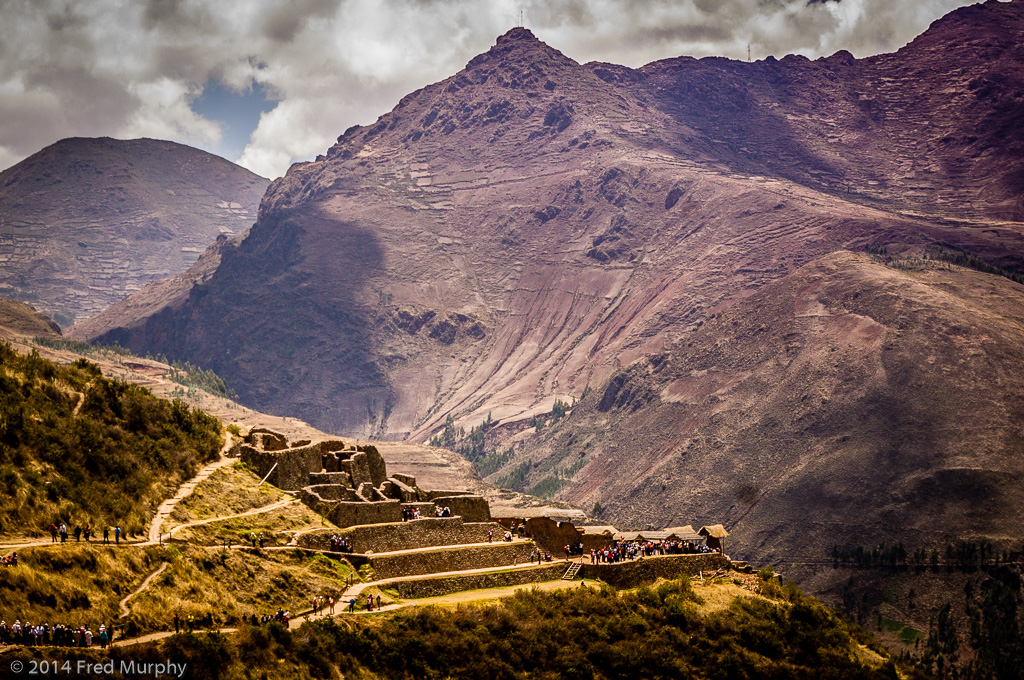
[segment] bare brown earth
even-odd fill
[[[250,228],[268,181],[219,157],[180,144],[149,139],[129,140],[72,138],[59,141],[0,174],[0,295],[29,302],[65,327],[97,313],[150,282],[184,272],[217,237],[237,235]]]
[[[961,247],[1007,268],[1022,265],[1022,3],[990,3],[953,12],[900,52],[856,61],[844,52],[812,62],[796,57],[750,63],[681,57],[634,70],[606,64],[578,64],[519,28],[451,78],[409,95],[374,125],[349,129],[318,161],[297,165],[269,188],[252,233],[236,248],[227,250],[214,273],[159,311],[142,316],[112,311],[72,334],[192,361],[222,375],[246,403],[267,412],[294,414],[327,431],[425,441],[450,413],[467,426],[490,414],[505,423],[520,421],[605,382],[622,367],[694,332],[712,316],[824,254],[875,245],[921,254],[932,246]]]
[[[50,319],[27,304],[8,299],[0,298],[0,326],[12,334],[31,336],[60,337],[61,333],[60,328]]]
[[[583,462],[558,496],[587,508],[599,500],[609,520],[656,526],[723,522],[731,535],[727,540],[730,556],[763,559],[827,558],[833,546],[876,546],[882,543],[933,547],[960,540],[988,540],[996,544],[1019,546],[1024,506],[1024,286],[999,277],[922,260],[907,271],[886,266],[867,255],[840,252],[818,259],[712,318],[702,328],[662,352],[635,362],[581,402],[562,423],[537,435],[524,447],[537,465],[531,474],[534,481]]]

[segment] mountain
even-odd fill
[[[219,157],[176,143],[147,139],[128,140],[73,138],[59,141],[0,174],[0,294],[31,303],[66,327],[99,311],[152,281],[179,274],[191,266],[217,236],[240,234],[250,226],[268,181]]]
[[[733,547],[762,559],[827,558],[833,544],[934,546],[969,538],[1019,543],[1024,501],[1024,286],[1004,278],[928,260],[892,260],[840,251],[818,259],[724,311],[663,352],[636,361],[581,401],[563,421],[526,446],[534,465],[529,484],[553,475],[564,480],[561,497],[588,508],[598,501],[609,519],[659,527],[693,521],[722,521],[730,529]],[[575,463],[576,477],[561,473]]]
[[[373,125],[348,129],[325,155],[294,167],[269,187],[252,230],[237,246],[225,250],[214,273],[194,279],[156,311],[101,315],[81,336],[194,362],[223,376],[245,402],[268,412],[294,413],[323,430],[422,441],[440,430],[449,414],[465,427],[491,417],[511,429],[589,390],[596,393],[629,365],[692,338],[722,313],[837,250],[877,248],[912,255],[959,248],[1005,270],[1023,269],[1021,189],[1024,3],[991,2],[954,11],[900,51],[859,61],[842,52],[814,62],[798,57],[747,63],[718,59],[673,59],[634,69],[600,63],[578,64],[523,29],[513,29],[458,74],[409,95]],[[610,474],[634,464],[621,456],[608,459]],[[622,506],[619,520],[640,520],[645,513]]]
[[[50,337],[58,337],[62,334],[60,328],[53,321],[30,306],[14,300],[0,298],[0,337],[6,337],[5,330],[9,333],[31,336]]]

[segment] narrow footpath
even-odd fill
[[[158,576],[169,566],[169,562],[162,562],[160,566],[152,573],[132,592],[119,602],[119,606],[121,618],[129,617],[130,611],[127,605],[128,601],[135,597],[146,589],[154,579]]]
[[[173,497],[166,500],[160,504],[149,528],[148,537],[148,544],[155,544],[160,542],[161,529],[164,522],[173,511],[178,502],[189,496],[201,482],[208,478],[217,470],[232,464],[234,460],[226,456],[232,445],[232,436],[230,432],[226,432],[226,439],[217,460],[199,471],[196,476],[181,485]]]

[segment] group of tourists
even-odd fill
[[[403,521],[410,521],[419,519],[423,516],[419,507],[403,506],[402,509],[402,513]],[[444,507],[435,505],[434,514],[434,518],[444,518],[452,516],[450,508],[446,506]]]
[[[100,648],[105,648],[112,640],[112,631],[108,631],[107,627],[101,624],[96,635],[88,626],[70,627],[60,624],[55,625],[23,623],[17,620],[10,626],[4,621],[0,621],[0,644],[6,645],[10,644],[36,646],[89,647],[98,642]]]
[[[535,560],[539,566],[542,562],[542,561],[551,562],[552,558],[550,552],[546,551],[535,550],[530,552],[530,561],[531,565]]]
[[[353,549],[351,543],[348,538],[336,535],[332,535],[329,540],[330,550],[331,552],[352,553]]]
[[[590,551],[591,564],[604,563],[612,563],[657,555],[698,554],[721,552],[719,548],[711,548],[705,543],[696,543],[689,541],[636,541],[622,542],[616,541],[609,547]],[[570,553],[569,545],[565,547],[567,560]],[[580,552],[575,554],[582,554],[582,543],[580,543]]]
[[[277,622],[287,627],[291,617],[290,611],[279,608],[273,615],[267,614],[262,615],[259,620],[259,624],[267,624],[271,622]],[[252,616],[252,622],[255,626],[257,622],[257,617],[255,613]]]
[[[66,543],[69,535],[69,531],[66,523],[60,521],[59,525],[56,523],[51,523],[49,530],[51,537],[53,543],[57,543],[59,538],[59,543]],[[94,534],[92,527],[88,525],[84,527],[76,526],[73,532],[76,542],[80,542],[83,536],[88,543]],[[120,526],[116,526],[114,530],[115,543],[119,545],[122,535],[122,530]],[[104,527],[103,532],[103,543],[108,545],[110,536],[110,531],[109,527]]]
[[[263,548],[265,544],[265,539],[263,534],[261,531],[258,535],[254,532],[250,532],[250,540],[253,548]]]
[[[330,614],[334,615],[335,600],[333,596],[314,596],[312,599],[312,616],[323,616],[325,613],[325,609],[328,609]]]
[[[12,552],[12,555],[0,557],[0,567],[9,566],[17,566],[19,558],[17,552]]]

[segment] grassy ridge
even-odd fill
[[[129,603],[131,616],[127,619],[129,634],[169,630],[176,611],[183,619],[191,615],[206,626],[237,625],[243,617],[272,612],[279,606],[295,612],[309,607],[309,599],[316,594],[340,595],[351,572],[346,564],[321,555],[297,551],[222,550],[185,546],[121,546],[74,543],[62,546],[29,548],[19,551],[21,558],[18,568],[0,568],[0,619],[72,624],[96,626],[120,619],[118,602],[132,592],[165,561],[170,565]]]
[[[726,607],[704,614],[687,578],[624,593],[609,587],[544,592],[523,590],[496,604],[417,608],[388,615],[317,621],[290,632],[279,626],[244,626],[232,636],[198,634],[176,636],[161,644],[111,651],[110,657],[168,659],[189,664],[190,677],[217,678],[469,678],[487,680],[530,678],[688,678],[701,679],[808,678],[876,679],[918,676],[915,671],[903,668],[865,648],[866,636],[796,589],[764,584],[768,597],[735,597]]]
[[[193,475],[199,466],[215,457],[221,442],[220,421],[179,401],[169,402],[153,397],[145,388],[104,378],[97,366],[82,358],[70,366],[57,366],[34,353],[24,357],[5,344],[0,345],[0,534],[43,534],[51,522],[66,521],[69,527],[91,525],[100,533],[104,525],[120,525],[129,533],[142,532],[159,502],[181,481]]]

